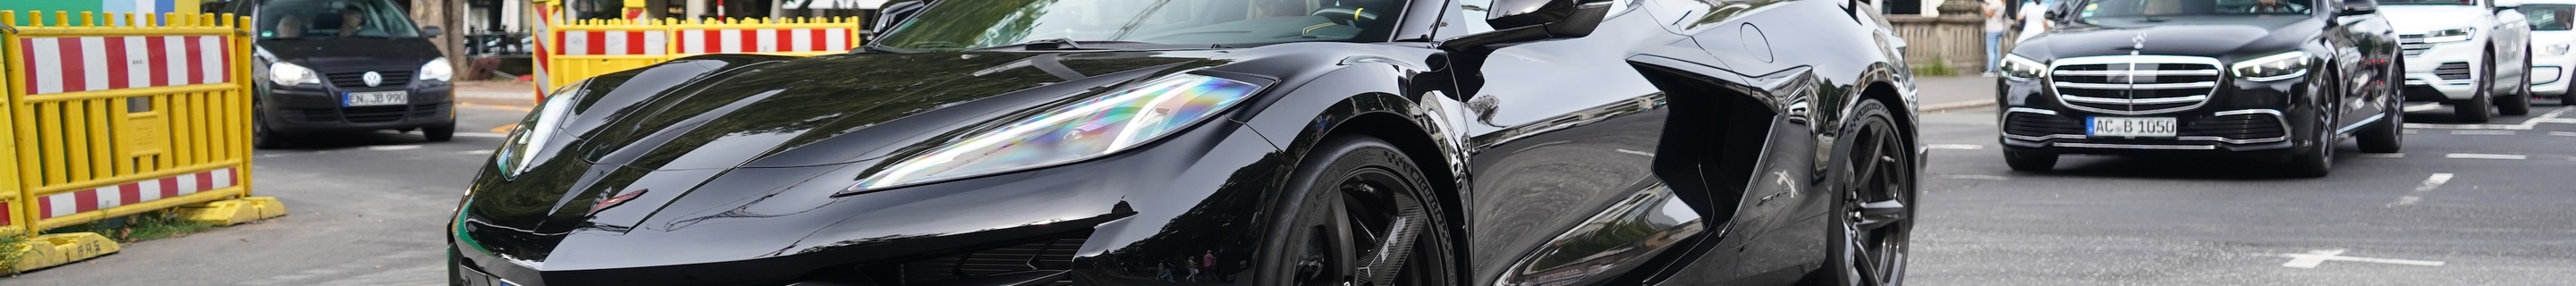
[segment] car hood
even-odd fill
[[[2386,17],[2393,30],[2400,34],[2420,34],[2436,30],[2470,27],[2479,22],[2473,20],[2491,17],[2491,12],[2474,5],[2384,5],[2379,7],[2379,13]]]
[[[558,247],[626,247],[615,243],[566,243],[567,239],[599,241],[685,241],[704,238],[734,219],[763,218],[759,224],[790,224],[813,230],[856,215],[862,211],[816,211],[824,205],[868,195],[834,197],[864,169],[888,155],[937,147],[956,138],[1033,116],[1052,104],[1105,93],[1121,85],[1226,62],[1223,51],[1169,52],[851,54],[800,58],[691,58],[592,79],[565,96],[576,96],[561,130],[561,151],[517,175],[498,175],[496,168],[486,168],[460,209],[455,237],[459,244],[542,270],[585,269],[657,260],[774,257],[806,233],[763,233],[774,236],[748,237],[726,232],[721,246],[691,246],[688,255],[667,254],[625,261],[584,260],[570,264],[547,262]],[[707,65],[707,72],[675,78],[661,73]],[[697,236],[683,239],[655,239],[651,236]],[[684,232],[669,230],[693,227],[704,229]]]
[[[2013,52],[2037,60],[2051,60],[2061,58],[2110,55],[2128,55],[2134,50],[2137,54],[2224,57],[2246,53],[2267,53],[2284,51],[2294,48],[2301,40],[2315,36],[2321,23],[2301,17],[2190,17],[2171,19],[2152,24],[2108,23],[2052,31],[2047,35],[2024,43]]]
[[[346,39],[324,38],[308,39],[261,39],[254,42],[260,56],[270,60],[293,63],[314,69],[326,71],[359,68],[419,68],[430,60],[440,57],[440,52],[429,42],[416,38],[352,38]]]

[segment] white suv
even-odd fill
[[[2528,114],[2532,79],[2526,76],[2531,69],[2529,30],[2526,17],[2514,9],[2520,5],[2521,0],[2380,0],[2380,11],[2398,32],[2405,56],[2406,80],[2406,95],[2410,101],[2439,101],[2454,105],[2456,118],[2463,121],[2483,122],[2491,119],[2490,108],[2504,115]]]
[[[2533,52],[2535,56],[2533,67],[2533,91],[2541,98],[2555,97],[2562,105],[2576,105],[2576,96],[2569,96],[2571,91],[2576,91],[2576,72],[2576,53],[2571,53],[2571,46],[2576,46],[2576,0],[2532,0],[2519,7],[2518,11],[2526,15],[2532,25]]]

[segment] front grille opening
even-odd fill
[[[2055,115],[2020,112],[2009,112],[2006,117],[2004,132],[2011,135],[2030,136],[2044,136],[2062,134],[2085,134],[2085,126],[2083,122],[2073,119]]]
[[[390,106],[350,107],[341,109],[344,118],[350,122],[384,122],[400,120],[404,118],[408,110],[409,106],[396,105]]]
[[[882,262],[840,267],[815,273],[807,278],[812,281],[835,281],[840,284],[882,286],[974,284],[991,282],[970,281],[980,279],[1023,279],[1033,271],[1062,271],[1072,269],[1074,255],[1087,240],[1091,233],[1087,230],[995,245],[976,246],[946,251],[925,252],[920,256],[891,259],[895,262]],[[1054,280],[1035,285],[1074,285],[1070,274]]]
[[[2471,73],[2469,64],[2464,62],[2454,62],[2443,64],[2437,67],[2434,72],[2437,77],[2444,80],[2465,80],[2470,79]]]
[[[2090,112],[2129,115],[2163,113],[2187,110],[2202,105],[2218,86],[2223,73],[2213,60],[2182,59],[2169,56],[2108,56],[2067,59],[2081,63],[2059,65],[2051,71],[2050,86],[2069,108]]]
[[[414,71],[374,71],[382,77],[378,85],[371,86],[365,83],[364,74],[370,71],[359,70],[361,71],[345,71],[326,73],[327,80],[334,86],[345,88],[373,88],[402,87],[407,86],[414,77]]]
[[[2179,126],[2177,132],[2182,136],[2210,136],[2238,140],[2277,138],[2286,136],[2286,131],[2277,117],[2267,114],[2237,114],[2233,115],[2215,116],[2204,119],[2186,122]]]
[[[2430,49],[2434,45],[2423,42],[2424,35],[2418,34],[2408,34],[2406,35],[2399,35],[2399,39],[2403,55],[2409,57],[2418,56]]]

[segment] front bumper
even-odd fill
[[[2483,68],[2481,60],[2485,56],[2483,47],[2472,43],[2480,43],[2482,39],[2474,39],[2467,41],[2426,44],[2407,44],[2411,46],[2428,46],[2421,53],[2405,57],[2405,95],[2412,101],[2450,101],[2467,100],[2474,96],[2475,83],[2482,79],[2474,71]]]
[[[453,86],[443,83],[425,83],[402,87],[378,88],[350,88],[309,84],[290,86],[280,86],[263,81],[261,90],[260,121],[273,131],[298,133],[403,129],[450,126],[454,121]],[[407,103],[399,105],[365,106],[345,106],[343,97],[350,92],[375,92],[379,91],[402,91],[408,93]]]
[[[2211,91],[2210,98],[2201,105],[2183,110],[2146,114],[2113,114],[2069,107],[2045,80],[2003,79],[1999,84],[1999,101],[2006,106],[1997,119],[2001,125],[1999,141],[2009,149],[2071,154],[2128,154],[2185,152],[2190,153],[2222,153],[2262,156],[2279,156],[2305,138],[2293,134],[2310,134],[2304,126],[2313,126],[2313,111],[2289,107],[2298,106],[2296,97],[2305,94],[2305,77],[2263,82],[2234,79],[2221,80],[2222,84]],[[2089,135],[2088,125],[2091,117],[2171,117],[2176,119],[2176,136],[2138,138]]]

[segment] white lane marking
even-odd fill
[[[2282,265],[2283,267],[2302,268],[2314,268],[2327,261],[2339,261],[2362,262],[2424,266],[2442,266],[2447,263],[2440,261],[2434,261],[2361,257],[2341,256],[2347,250],[2341,249],[2311,251],[2304,254],[2279,254],[2279,256],[2293,258]]]
[[[2463,153],[2453,153],[2451,154],[2446,154],[2445,158],[2462,159],[2488,159],[2511,160],[2518,160],[2527,159],[2527,155],[2493,154]]]
[[[495,152],[492,150],[473,150],[467,151],[458,152],[459,154],[474,155],[489,155]]]
[[[1653,157],[1655,154],[1651,152],[1639,151],[1623,149],[1614,149],[1615,151],[1629,154],[1645,156],[1649,157]]]
[[[2401,205],[2411,205],[2421,201],[2421,194],[2431,191],[2438,188],[2454,177],[2453,173],[2436,173],[2431,175],[2411,192],[2407,195],[2403,196],[2397,201],[2391,204],[2392,206]]]
[[[2370,158],[2402,158],[2406,157],[2404,153],[2387,153],[2383,154],[2375,153],[2363,153],[2356,156]]]
[[[1928,148],[1933,149],[1956,150],[1981,150],[1985,148],[1985,146],[1980,144],[1929,144]]]
[[[2556,123],[2566,120],[2559,117],[2572,111],[2576,111],[2576,108],[2563,107],[2542,115],[2533,117],[2519,124],[2441,124],[2407,123],[2404,127],[2411,128],[2438,129],[2496,130],[2531,130],[2539,123]]]
[[[372,146],[364,147],[365,150],[378,151],[387,151],[410,150],[423,148],[421,145],[387,145],[385,146]]]
[[[2449,134],[2456,135],[2515,135],[2517,131],[2507,130],[2452,130]]]
[[[2416,112],[2427,111],[2441,108],[2443,106],[2439,103],[2427,103],[2423,104],[2402,107],[2404,112]]]
[[[505,138],[508,134],[494,133],[454,133],[453,136],[464,137],[491,138]]]
[[[1989,175],[1961,174],[1945,174],[1943,175],[1936,175],[1937,178],[1948,179],[1984,180],[1993,181],[2005,181],[2009,180],[2009,177]]]
[[[2417,134],[2420,133],[2416,130],[2411,129],[2402,130],[2403,135],[2404,134]]]
[[[2576,137],[2576,132],[2553,131],[2548,133],[2547,135],[2556,136]]]

